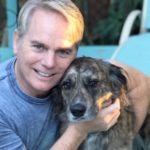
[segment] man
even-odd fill
[[[111,127],[117,120],[120,113],[118,100],[110,106],[105,108],[99,112],[97,118],[91,121],[87,122],[69,125],[63,135],[59,137],[59,132],[60,122],[57,114],[59,102],[59,97],[57,91],[57,85],[63,74],[72,61],[76,56],[78,45],[82,39],[84,27],[83,19],[81,14],[77,7],[69,0],[30,0],[25,3],[19,14],[17,28],[14,34],[14,51],[15,57],[0,65],[1,72],[0,77],[0,149],[7,150],[9,149],[14,150],[21,150],[25,149],[30,150],[56,150],[60,149],[65,150],[75,150],[90,132],[98,130],[103,131]],[[149,102],[148,96],[149,84],[148,85],[149,79],[142,74],[134,70],[127,67],[124,67],[129,74],[129,94],[131,97],[135,108],[135,112],[139,111],[140,114],[137,113],[137,130],[141,125],[146,113]],[[138,85],[136,79],[133,80],[134,76],[138,77]],[[135,81],[131,85],[131,81]],[[140,110],[138,105],[140,105]]]

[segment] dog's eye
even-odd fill
[[[88,86],[92,87],[96,87],[98,85],[99,81],[97,80],[89,80],[87,83]]]
[[[65,89],[70,89],[71,87],[71,81],[69,80],[67,80],[63,82],[62,87]]]

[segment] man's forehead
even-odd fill
[[[65,38],[62,42],[64,43],[62,43],[63,47],[70,48],[75,48],[76,44],[74,41],[66,39]]]

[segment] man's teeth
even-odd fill
[[[50,74],[42,72],[38,72],[38,74],[44,77],[49,77],[50,75]]]

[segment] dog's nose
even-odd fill
[[[70,107],[70,110],[73,116],[74,115],[76,117],[82,117],[84,114],[86,110],[86,106],[84,104],[80,103],[74,103],[76,104],[72,104]]]

